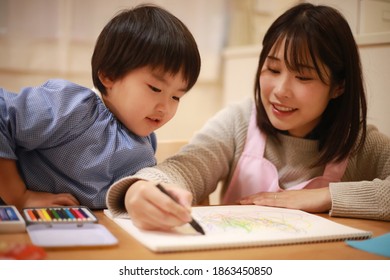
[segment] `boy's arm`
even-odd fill
[[[78,200],[72,195],[68,193],[63,193],[55,194],[44,192],[36,192],[28,190],[24,182],[20,176],[18,170],[15,160],[0,158],[0,196],[5,203],[9,205],[15,205],[20,210],[26,207],[49,206],[68,206],[79,205]]]
[[[23,208],[26,192],[27,191],[26,186],[19,174],[15,160],[10,159],[0,158],[0,196],[5,203],[11,205],[15,205],[19,209]]]

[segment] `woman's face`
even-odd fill
[[[284,58],[284,41],[281,45],[276,52],[272,49],[266,59],[260,74],[261,100],[270,121],[275,128],[279,130],[286,131],[293,136],[303,138],[313,130],[318,125],[325,110],[330,100],[335,97],[331,95],[329,83],[325,84],[318,75],[313,65],[302,65],[301,72],[290,71],[287,67]],[[324,72],[328,70],[324,68]]]

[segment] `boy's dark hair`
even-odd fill
[[[366,135],[366,121],[367,107],[360,60],[357,46],[347,21],[338,11],[330,7],[305,3],[297,5],[289,9],[274,22],[268,30],[263,40],[263,47],[260,55],[255,84],[255,100],[257,112],[257,123],[260,129],[269,135],[276,136],[278,131],[272,126],[261,101],[261,91],[259,79],[263,65],[273,46],[280,47],[280,42],[285,39],[284,56],[287,67],[293,71],[302,72],[301,65],[308,64],[308,61],[313,63],[321,80],[330,85],[331,90],[340,85],[344,85],[344,91],[339,97],[331,99],[322,117],[321,121],[311,134],[316,136],[319,141],[320,158],[316,164],[325,164],[331,161],[340,161],[348,157],[351,152],[356,152],[364,143]],[[331,73],[324,73],[320,68],[325,65]]]
[[[99,78],[99,73],[114,81],[122,78],[131,71],[140,67],[149,66],[172,74],[176,74],[181,70],[187,83],[187,90],[191,89],[197,80],[200,70],[201,61],[197,45],[191,33],[185,25],[177,18],[169,12],[162,8],[154,5],[141,5],[132,9],[124,10],[109,21],[100,34],[97,40],[91,62],[92,68],[92,77],[94,85],[102,94],[106,94],[106,90]]]

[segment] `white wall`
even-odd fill
[[[367,91],[368,109],[368,118],[367,122],[375,125],[383,132],[390,136],[390,74],[390,35],[388,44],[382,44],[366,46],[361,46],[360,51]]]

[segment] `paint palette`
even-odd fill
[[[11,232],[24,232],[26,227],[25,222],[23,218],[18,211],[15,206],[9,205],[7,206],[0,206],[0,233]]]
[[[78,224],[91,223],[97,223],[97,218],[88,207],[82,206],[76,206],[74,207],[48,207],[26,208],[23,209],[23,215],[28,225],[29,224],[41,224],[74,223]]]

